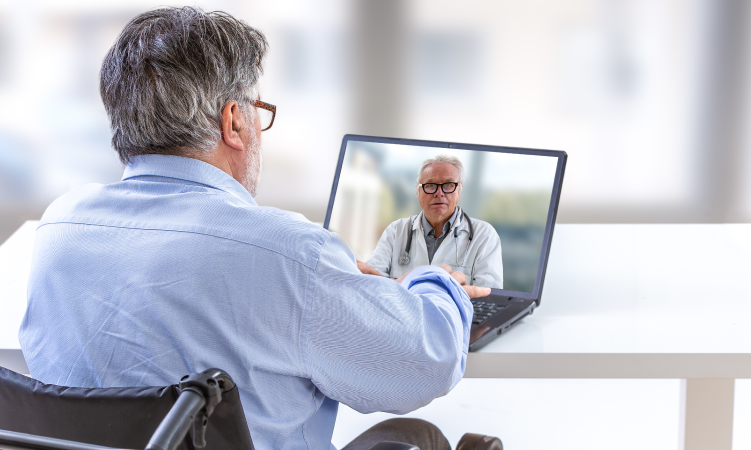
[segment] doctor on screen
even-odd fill
[[[455,271],[464,272],[468,285],[496,288],[503,288],[503,274],[501,244],[499,236],[491,225],[486,222],[469,217],[458,207],[464,180],[464,169],[460,159],[449,155],[441,155],[424,161],[419,169],[416,186],[416,194],[422,210],[418,215],[396,220],[385,229],[375,249],[365,264],[383,275],[396,278],[419,266],[448,264]]]

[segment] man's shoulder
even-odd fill
[[[389,228],[396,229],[403,229],[403,228],[411,225],[414,218],[414,216],[409,216],[411,217],[400,218],[393,221],[389,226]]]
[[[481,234],[488,239],[500,241],[500,239],[494,226],[488,222],[474,218],[470,218],[471,222],[475,232]]]
[[[164,234],[165,238],[180,239],[191,239],[191,235],[232,241],[269,250],[310,267],[315,266],[322,247],[329,238],[330,232],[307,220],[303,215],[271,207],[252,205],[230,193],[207,187],[185,185],[161,186],[158,192],[138,184],[121,182],[108,185],[92,184],[78,187],[54,201],[48,208],[40,222],[40,227],[71,224],[80,225],[78,233],[85,233],[86,227],[113,227],[125,230],[145,230]]]
[[[486,229],[493,229],[494,227],[488,222],[475,218],[471,218],[472,225],[476,228],[485,230]]]

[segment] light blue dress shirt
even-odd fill
[[[429,266],[416,269],[400,284],[386,278],[360,274],[351,250],[333,234],[296,214],[258,205],[241,185],[218,168],[197,160],[173,156],[150,155],[137,157],[126,168],[122,181],[108,185],[85,185],[56,200],[45,212],[37,232],[28,290],[28,309],[18,336],[32,376],[49,384],[90,387],[175,384],[183,375],[218,366],[236,380],[253,441],[257,449],[329,449],[339,401],[360,412],[386,411],[404,414],[429,403],[433,398],[446,394],[463,377],[473,308],[465,292],[446,272]]]

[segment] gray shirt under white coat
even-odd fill
[[[422,216],[422,225],[426,242],[426,246],[429,260],[431,262],[438,248],[448,235],[451,228],[460,210],[457,206],[454,212],[447,222],[443,225],[442,233],[439,237],[435,238],[435,231],[428,221],[424,214]]]

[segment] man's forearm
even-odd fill
[[[306,338],[305,352],[310,378],[324,394],[363,413],[379,411],[405,413],[425,405],[434,398],[448,392],[461,378],[465,366],[472,312],[471,304],[464,290],[445,270],[429,266],[417,269],[406,278],[401,286],[385,278],[346,272],[344,267],[332,267],[328,255],[319,262],[312,301],[303,334]]]

